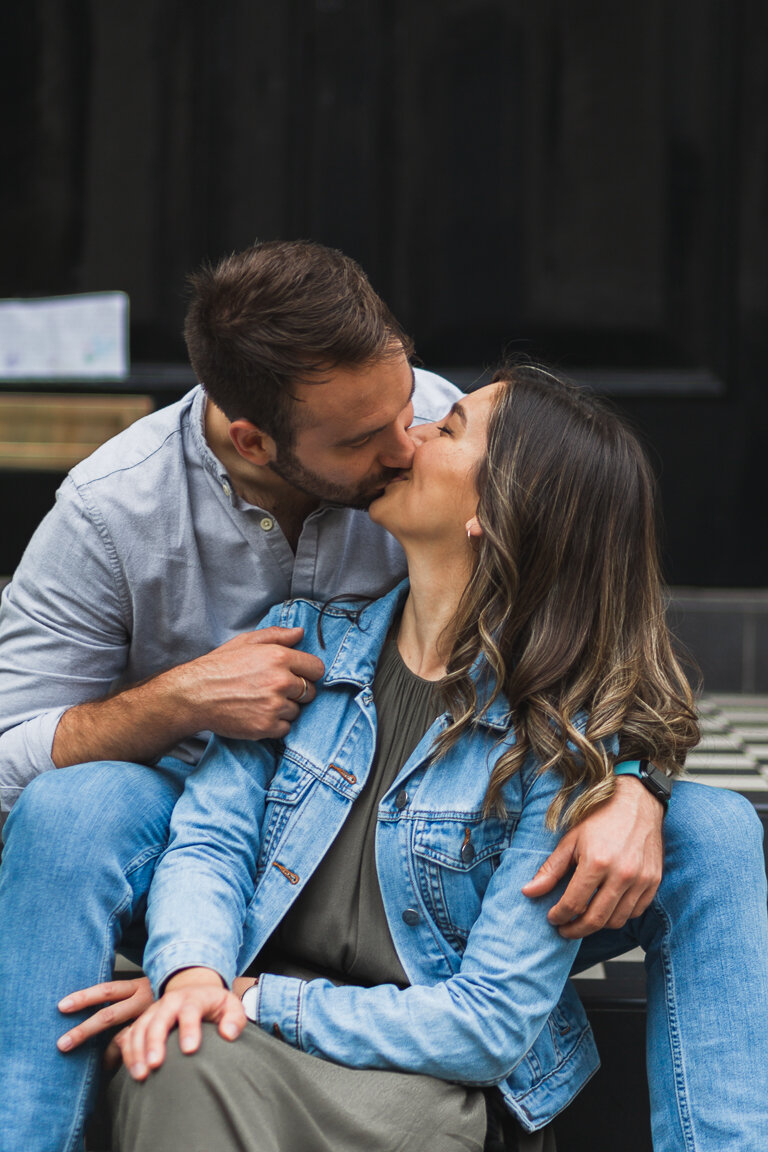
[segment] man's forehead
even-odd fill
[[[340,440],[372,434],[391,423],[408,403],[415,389],[415,377],[412,367],[404,355],[361,367],[347,366],[332,370],[319,381],[298,383],[292,388],[297,429],[306,430],[322,428],[332,436],[337,435]]]

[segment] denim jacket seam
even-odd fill
[[[518,1093],[510,1089],[516,1101],[522,1102],[546,1085],[549,1080],[560,1073],[563,1067],[574,1059],[583,1045],[592,1042],[592,1033],[589,1023],[583,1025],[574,1043],[563,1052],[556,1064],[543,1074],[535,1074],[535,1082],[524,1091]],[[528,1052],[520,1059],[498,1083],[506,1083],[508,1079],[527,1059]]]

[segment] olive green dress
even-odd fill
[[[236,1043],[223,1042],[212,1025],[205,1025],[201,1052],[192,1058],[181,1056],[172,1037],[164,1066],[142,1084],[136,1084],[121,1070],[110,1089],[114,1152],[277,1152],[482,1152],[487,1128],[485,1094],[480,1090],[417,1074],[348,1068],[299,1051],[250,1024]],[[367,783],[323,861],[250,970],[369,986],[382,983],[409,985],[389,932],[376,872],[374,852],[378,804],[438,712],[433,683],[413,675],[403,663],[392,638],[382,652],[373,686],[378,718],[377,752]],[[520,1152],[555,1152],[551,1131],[531,1135],[517,1132]]]

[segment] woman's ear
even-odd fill
[[[469,520],[468,520],[465,526],[468,539],[480,539],[483,535],[483,530],[476,516],[474,516]]]
[[[229,435],[232,443],[240,456],[251,463],[262,465],[268,464],[276,458],[276,446],[274,440],[254,424],[244,419],[239,419],[229,424]]]

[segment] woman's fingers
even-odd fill
[[[110,1001],[107,1007],[101,1009],[88,1019],[62,1035],[57,1042],[58,1049],[64,1052],[74,1049],[87,1040],[110,1028],[123,1024],[137,1017],[154,1001],[149,981],[144,977],[125,981],[115,981],[97,985],[72,993],[59,1003],[59,1009],[66,1014]]]
[[[238,1038],[247,1024],[248,1020],[239,997],[232,993],[228,993],[224,1009],[220,1018],[218,1029],[220,1034],[224,1039],[233,1040]]]
[[[240,1035],[247,1020],[239,998],[224,988],[205,985],[188,987],[168,992],[148,1009],[126,1030],[114,1038],[129,1072],[135,1080],[144,1080],[151,1071],[161,1066],[166,1056],[168,1034],[178,1024],[180,1050],[186,1054],[194,1053],[200,1047],[203,1019],[216,1022],[223,1037],[232,1041]]]
[[[179,1034],[179,1043],[181,1051],[186,1054],[191,1054],[199,1049],[201,1038],[201,1020],[203,1016],[203,1008],[198,1002],[184,1003],[178,1014]]]

